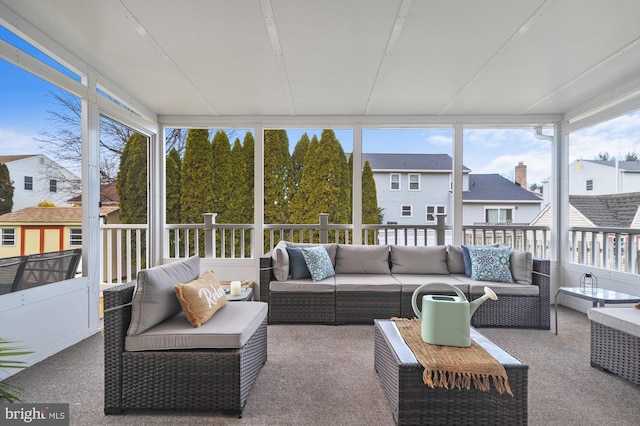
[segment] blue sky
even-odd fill
[[[52,123],[47,111],[57,107],[50,95],[52,85],[0,59],[0,155],[39,153],[40,148],[35,139],[42,137],[43,132],[52,130]],[[527,165],[528,183],[540,183],[550,175],[551,161],[551,142],[535,139],[533,129],[475,129],[464,131],[465,142],[463,163],[475,173],[497,173],[512,179],[515,166],[521,161]],[[623,156],[629,152],[640,153],[640,112],[635,112],[570,135],[570,161],[595,158],[600,152],[607,152],[613,156]],[[452,129],[429,129],[364,129],[363,134],[363,151],[375,153],[443,153],[452,155]],[[55,64],[51,60],[8,32],[0,26],[0,37],[19,47],[26,49],[51,64]],[[347,153],[353,150],[353,137],[351,129],[336,129],[335,133]],[[291,150],[304,132],[320,137],[322,129],[288,129]],[[545,133],[549,134],[551,130],[546,128]]]

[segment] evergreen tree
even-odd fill
[[[245,168],[246,172],[247,192],[246,198],[247,200],[247,204],[245,208],[248,212],[247,216],[247,223],[253,223],[254,219],[254,175],[255,177],[254,168],[254,163],[255,141],[251,132],[246,132],[243,142],[243,149]]]
[[[181,159],[178,151],[172,147],[166,159],[166,222],[170,224],[177,224],[181,223],[180,212],[180,201]]]
[[[377,202],[376,186],[372,169],[368,160],[366,160],[362,172],[362,224],[377,224],[381,223],[380,213]],[[371,245],[375,244],[375,232],[369,232],[367,244]]]
[[[288,195],[290,180],[290,159],[288,138],[285,130],[264,130],[264,217],[267,224],[287,223],[288,219]]]
[[[182,223],[203,223],[203,213],[212,213],[213,203],[213,158],[211,146],[208,139],[209,132],[205,129],[190,129],[188,133],[181,171],[181,190],[180,199]]]
[[[233,166],[233,180],[229,195],[229,200],[227,204],[228,211],[227,216],[229,223],[238,223],[242,224],[249,223],[252,215],[248,207],[250,203],[248,195],[246,176],[247,178],[244,150],[238,138],[236,138],[231,153],[231,163]]]
[[[212,207],[214,212],[218,213],[216,223],[233,223],[229,216],[230,215],[229,206],[231,191],[236,179],[236,174],[242,173],[244,175],[244,167],[242,167],[240,172],[236,172],[235,168],[232,168],[230,143],[227,135],[224,130],[220,130],[215,133],[212,143],[213,165],[213,192],[214,202]]]
[[[13,200],[14,188],[13,183],[10,178],[10,174],[8,168],[5,163],[0,163],[0,214],[3,214],[11,212],[13,208]]]
[[[147,138],[137,133],[133,133],[126,142],[121,156],[116,185],[119,197],[119,215],[122,223],[135,224],[142,224],[147,223],[147,190],[148,186],[147,169]]]
[[[328,213],[330,222],[335,223],[349,223],[350,219],[348,215],[350,210],[348,199],[349,190],[348,173],[347,169],[348,163],[343,149],[332,130],[323,130],[320,141],[316,144],[312,138],[305,158],[304,167],[300,184],[300,188],[291,206],[291,222],[296,223],[317,223],[319,213]]]
[[[291,180],[290,197],[292,201],[295,196],[295,193],[298,191],[302,175],[304,164],[304,159],[310,143],[307,133],[304,133],[296,145],[291,158],[292,169],[291,167]]]

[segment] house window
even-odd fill
[[[16,229],[14,228],[2,228],[1,243],[3,247],[15,246],[16,244]]]
[[[420,174],[409,174],[409,190],[412,191],[419,191],[420,189]]]
[[[25,176],[24,179],[24,189],[27,190],[33,190],[33,177],[29,176]]]
[[[404,217],[411,217],[413,216],[412,209],[412,205],[402,205],[401,208],[401,216]]]
[[[493,208],[485,210],[485,223],[513,223],[513,208],[506,208],[502,207],[500,208]]]
[[[588,179],[587,181],[586,179],[586,190],[588,191],[592,191],[593,189],[593,181],[592,179]]]
[[[82,229],[80,228],[70,228],[69,243],[70,246],[81,246],[82,244]]]
[[[437,215],[445,215],[446,213],[445,206],[439,205],[428,205],[426,206],[425,215],[425,221],[428,223],[436,223],[437,219]]]
[[[53,179],[50,179],[49,184],[49,191],[53,193],[56,193],[57,191],[57,180]]]
[[[390,177],[390,189],[395,191],[396,190],[400,190],[400,175],[398,174],[391,174]]]

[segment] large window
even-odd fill
[[[513,223],[513,208],[509,207],[501,207],[499,208],[489,208],[485,209],[485,223]]]
[[[7,247],[11,246],[12,247],[16,245],[16,229],[14,228],[2,228],[1,243],[2,247]]]

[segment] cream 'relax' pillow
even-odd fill
[[[209,270],[196,279],[188,283],[175,285],[174,289],[177,297],[187,318],[193,327],[199,327],[211,318],[215,312],[224,307],[228,301],[224,290],[215,276],[213,270]]]

